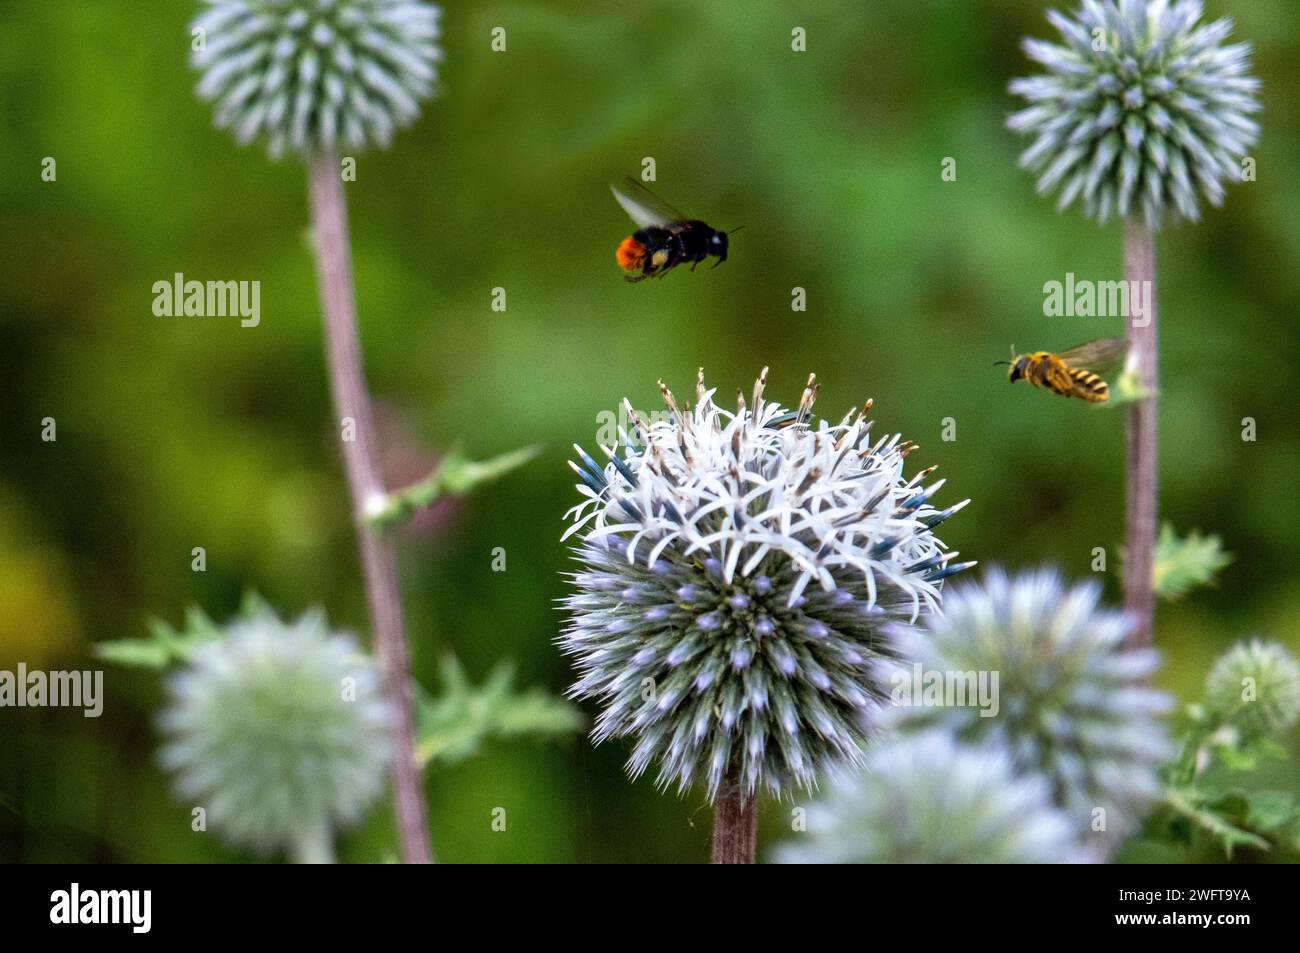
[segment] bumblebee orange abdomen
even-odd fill
[[[644,262],[646,251],[645,247],[633,237],[628,237],[621,242],[616,251],[616,260],[620,268],[626,271],[633,271],[641,268]]]

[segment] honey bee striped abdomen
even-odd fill
[[[1090,371],[1082,369],[1071,369],[1069,373],[1075,385],[1071,393],[1067,396],[1075,396],[1090,402],[1099,403],[1108,400],[1108,385],[1096,374]]]
[[[1119,361],[1127,351],[1127,342],[1121,338],[1110,338],[1086,343],[1057,354],[1045,351],[1034,352],[1015,356],[1009,363],[1009,380],[1013,383],[1024,378],[1034,386],[1065,397],[1073,397],[1092,403],[1103,403],[1109,399],[1109,387],[1100,375]]]

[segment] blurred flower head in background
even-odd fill
[[[290,151],[305,156],[340,150],[355,152],[374,146],[387,147],[395,131],[411,123],[419,116],[420,102],[433,95],[441,53],[438,46],[440,7],[422,0],[203,0],[205,8],[192,24],[193,42],[192,65],[203,74],[196,91],[201,98],[215,103],[215,125],[230,131],[241,146],[261,138],[274,158]]]
[[[867,756],[865,769],[835,779],[807,811],[806,830],[777,850],[775,860],[785,863],[1068,863],[1084,861],[1072,823],[1053,805],[1049,783],[1036,774],[1018,776],[1010,754],[996,744],[968,748],[941,731],[931,731],[877,742]]]
[[[287,848],[299,861],[331,858],[333,830],[358,821],[384,787],[389,762],[388,707],[381,697],[377,672],[350,637],[330,633],[323,614],[311,611],[292,623],[283,623],[265,606],[228,624],[223,637],[198,647],[190,661],[168,683],[169,703],[159,719],[166,737],[161,761],[174,775],[179,796],[205,810],[209,827],[230,843],[265,853]]]
[[[1286,648],[1275,642],[1255,639],[1235,646],[1219,657],[1206,678],[1205,705],[1247,736],[1272,736],[1287,731],[1300,717],[1300,664]]]
[[[1123,643],[1129,626],[1123,614],[1098,607],[1100,587],[1089,583],[1067,588],[1056,573],[1044,571],[1012,577],[993,569],[981,584],[958,585],[945,594],[942,613],[927,616],[921,628],[898,626],[889,629],[894,657],[909,661],[880,663],[881,677],[911,677],[911,665],[939,673],[998,673],[998,700],[995,716],[969,706],[911,704],[883,709],[882,723],[907,731],[944,727],[960,740],[971,743],[990,742],[1006,748],[1019,772],[1038,772],[1048,779],[1056,803],[1065,811],[1078,837],[1092,832],[1097,807],[1104,809],[1106,836],[1116,839],[1133,830],[1160,789],[1158,769],[1173,754],[1160,714],[1171,706],[1171,699],[1147,685],[1159,659],[1153,650],[1125,651]]]
[[[858,762],[866,739],[861,718],[882,695],[872,672],[885,620],[911,619],[938,604],[941,579],[969,564],[954,565],[931,529],[965,504],[938,511],[928,501],[943,481],[924,487],[929,470],[904,478],[904,458],[913,446],[896,435],[870,441],[865,409],[833,425],[810,414],[817,387],[811,378],[795,411],[764,399],[766,370],[755,385],[749,405],[739,394],[735,413],[721,409],[699,375],[695,408],[682,408],[661,384],[668,411],[650,424],[628,405],[630,424],[602,467],[578,447],[581,503],[569,512],[575,557],[584,567],[572,577],[577,591],[565,600],[570,620],[559,641],[581,676],[569,694],[598,700],[603,708],[592,734],[596,742],[624,736],[636,739],[627,768],[635,778],[657,761],[659,785],[703,783],[711,799],[729,776],[748,794],[812,787],[819,772],[842,761]]]
[[[1223,44],[1233,25],[1228,18],[1201,25],[1201,0],[1085,0],[1072,18],[1050,10],[1047,17],[1060,33],[1063,43],[1024,40],[1025,52],[1047,70],[1044,74],[1013,80],[1009,89],[1030,103],[1008,119],[1009,128],[1034,140],[1020,157],[1021,165],[1038,173],[1037,188],[1041,194],[1058,190],[1060,209],[1081,198],[1086,214],[1102,222],[1140,210],[1150,225],[1170,214],[1195,221],[1202,197],[1217,207],[1225,197],[1224,182],[1242,180],[1242,160],[1258,137],[1258,80],[1249,75],[1249,44]]]

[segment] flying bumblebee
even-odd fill
[[[1057,354],[1043,351],[1013,356],[1012,360],[995,362],[1009,365],[1008,381],[1028,380],[1032,385],[1066,397],[1074,397],[1093,403],[1103,403],[1109,399],[1109,387],[1100,375],[1115,366],[1127,354],[1128,342],[1123,338],[1106,338],[1082,344]]]
[[[688,218],[668,205],[632,177],[625,177],[622,183],[610,186],[615,198],[639,228],[620,243],[616,251],[616,262],[625,271],[627,280],[635,282],[651,277],[661,277],[677,266],[689,262],[693,269],[708,257],[717,257],[716,267],[728,258],[728,232],[717,230],[702,221]]]

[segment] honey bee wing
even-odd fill
[[[630,177],[625,177],[622,182],[611,185],[611,190],[615,198],[639,228],[662,227],[685,219],[685,216],[670,206],[639,182]]]
[[[1100,339],[1075,346],[1060,353],[1057,357],[1072,368],[1088,370],[1101,376],[1113,368],[1127,355],[1128,343],[1123,337]]]

